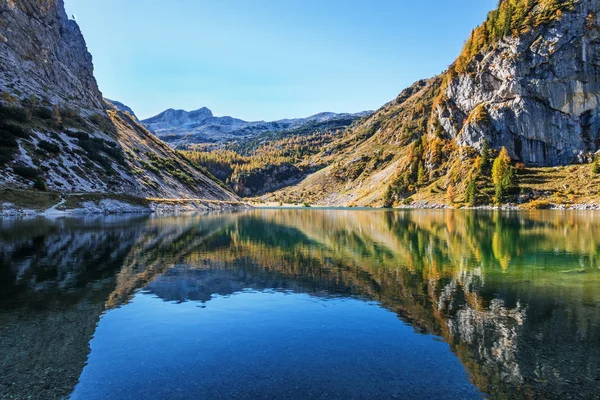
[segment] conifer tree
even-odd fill
[[[489,144],[486,138],[483,142],[481,152],[481,163],[480,165],[482,170],[483,170],[487,168],[489,164]]]
[[[465,202],[466,202],[468,206],[472,207],[476,205],[477,190],[476,177],[475,175],[470,178],[470,179],[467,184],[467,187],[465,195]]]
[[[425,168],[423,164],[421,163],[420,163],[418,168],[417,183],[420,186],[424,186],[427,181],[427,176]]]
[[[492,168],[492,179],[495,190],[495,202],[500,204],[507,190],[514,186],[514,178],[515,174],[514,169],[510,164],[510,158],[505,147],[502,148],[498,156],[494,161]]]

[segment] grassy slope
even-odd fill
[[[281,201],[288,203],[296,203],[306,201],[311,203],[345,205],[381,205],[384,193],[387,187],[401,171],[407,168],[411,155],[411,144],[426,128],[434,99],[441,84],[441,77],[419,82],[404,91],[393,101],[387,104],[352,129],[347,131],[313,158],[329,162],[329,166],[311,175],[296,186],[283,189],[263,197],[264,200]]]
[[[46,185],[50,191],[65,193],[75,192],[118,194],[136,197],[179,198],[237,201],[237,197],[207,171],[185,158],[155,137],[136,121],[124,113],[112,110],[87,115],[83,112],[64,108],[52,108],[41,100],[34,104],[9,97],[7,101],[0,102],[0,168],[0,180],[4,188],[31,189],[33,182],[37,182],[36,190]]]
[[[436,111],[453,106],[447,100],[445,89],[450,81],[462,73],[470,73],[469,65],[477,62],[476,56],[492,49],[497,41],[505,34],[517,35],[560,18],[562,12],[570,10],[573,2],[555,2],[543,0],[512,0],[501,3],[499,10],[491,12],[486,22],[475,30],[458,59],[445,73],[427,81],[418,82],[369,117],[347,131],[313,158],[323,160],[330,160],[327,167],[309,176],[299,184],[262,196],[260,200],[288,203],[301,203],[306,202],[326,205],[363,206],[382,206],[388,187],[392,189],[392,204],[397,205],[420,201],[429,203],[458,205],[465,200],[466,182],[478,173],[479,154],[473,149],[466,147],[459,148],[442,128]],[[543,202],[562,204],[577,203],[600,203],[598,196],[599,182],[598,176],[591,173],[591,165],[576,165],[562,168],[526,168],[519,171],[518,179],[521,190],[506,198],[504,202],[536,202],[531,206],[543,206]],[[491,171],[488,167],[477,179],[479,192],[478,203],[484,205],[492,203]],[[483,124],[487,121],[484,109],[476,108],[464,124]],[[447,197],[448,188],[455,193],[452,200]],[[511,14],[508,8],[518,12]],[[510,14],[513,20],[507,19]]]

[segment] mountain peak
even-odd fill
[[[181,109],[176,109],[170,108],[153,117],[144,120],[143,122],[147,124],[154,124],[183,127],[190,124],[199,123],[211,118],[213,118],[213,114],[211,110],[206,107],[202,107],[198,109],[190,111],[188,111]]]

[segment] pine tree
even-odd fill
[[[480,165],[482,170],[486,169],[489,165],[489,144],[486,138],[483,142],[481,152],[481,163]]]
[[[384,195],[383,205],[385,208],[389,208],[393,207],[394,199],[394,192],[391,185],[389,185]]]
[[[423,164],[421,163],[420,163],[418,168],[417,183],[420,186],[422,186],[426,184],[427,180],[427,176],[425,168]]]
[[[476,177],[475,175],[470,178],[470,179],[467,184],[467,187],[465,195],[465,202],[466,202],[468,206],[472,207],[476,205],[477,190]]]

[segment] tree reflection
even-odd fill
[[[591,395],[600,391],[600,247],[594,238],[600,237],[600,217],[592,213],[469,211],[339,211],[316,210],[255,210],[242,213],[136,219],[119,222],[61,222],[4,228],[0,233],[1,249],[0,268],[5,296],[0,311],[3,324],[15,329],[2,331],[2,351],[12,342],[12,362],[21,362],[16,354],[26,345],[15,339],[25,331],[33,333],[38,326],[21,322],[24,315],[31,315],[31,321],[45,320],[43,329],[49,332],[70,332],[57,334],[36,360],[40,367],[51,365],[52,353],[67,335],[73,347],[65,348],[65,354],[80,354],[63,386],[68,387],[84,363],[92,330],[102,310],[125,305],[140,289],[169,301],[210,301],[215,294],[228,295],[245,290],[279,290],[301,292],[316,296],[350,296],[376,300],[413,326],[415,331],[440,335],[459,356],[477,386],[495,398],[514,397],[560,398]],[[45,304],[32,313],[34,298]],[[14,394],[15,389],[2,385],[2,394]],[[61,305],[50,307],[49,298]],[[66,369],[55,366],[57,375]],[[73,324],[63,322],[68,315]]]

